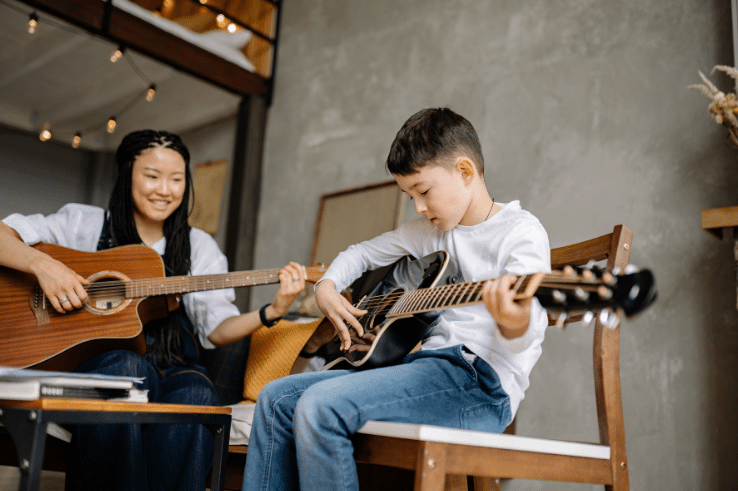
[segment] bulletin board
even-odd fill
[[[371,238],[396,228],[401,222],[404,215],[404,196],[394,180],[374,184],[321,195],[309,264],[329,264],[342,251],[351,245]]]
[[[193,173],[193,189],[194,193],[193,208],[189,218],[189,225],[201,229],[214,236],[219,226],[222,205],[224,188],[227,175],[228,163],[226,159],[197,164]]]

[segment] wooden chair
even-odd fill
[[[355,436],[355,459],[359,462],[415,471],[415,491],[436,491],[467,488],[467,475],[472,482],[474,491],[499,489],[499,478],[511,478],[603,484],[610,491],[623,491],[629,488],[619,370],[619,326],[606,327],[599,320],[595,323],[593,347],[595,392],[600,438],[599,444],[587,444],[419,425],[370,421]],[[592,261],[606,261],[606,267],[610,272],[617,266],[622,272],[628,263],[633,233],[625,225],[617,225],[612,233],[586,241],[552,250],[552,269],[559,269],[566,265],[580,266]]]

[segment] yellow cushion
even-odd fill
[[[246,400],[255,401],[262,387],[267,383],[278,378],[288,375],[298,355],[311,335],[322,319],[309,323],[298,323],[287,321],[281,321],[272,327],[259,329],[251,335],[250,347],[246,365],[243,396]]]

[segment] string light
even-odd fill
[[[28,21],[28,34],[34,34],[39,23],[38,13],[34,11],[29,14]],[[218,17],[218,23],[223,28],[227,27],[230,32],[236,31],[239,27],[224,16],[226,15],[220,14]],[[52,139],[52,134],[49,123],[45,123],[43,128],[39,134],[39,139],[44,142]],[[77,149],[81,146],[82,132],[93,129],[93,125],[74,134],[71,144],[73,148]],[[114,63],[124,56],[126,50],[125,46],[119,45],[115,51],[110,55],[110,61]],[[117,121],[115,115],[107,120],[106,129],[110,135],[115,132],[117,125]],[[150,83],[146,91],[145,98],[149,102],[154,99],[156,92],[156,84]],[[146,77],[138,68],[129,57],[125,57],[139,76],[146,81]],[[125,112],[136,103],[134,99],[120,112]],[[198,0],[203,5],[207,4],[209,0]]]
[[[150,103],[153,99],[156,91],[156,86],[155,84],[151,84],[148,89],[147,91],[146,100]]]
[[[235,33],[237,29],[236,23],[230,22],[227,28],[228,32],[233,33]]]
[[[52,136],[49,123],[46,123],[43,128],[43,129],[39,135],[39,139],[44,142],[49,140]]]
[[[34,34],[35,32],[36,27],[38,23],[38,17],[35,11],[30,14],[28,24],[28,33],[30,34]]]
[[[121,46],[119,46],[113,53],[110,58],[110,61],[113,63],[117,62],[117,60],[121,58],[123,55],[125,51],[125,47]]]
[[[218,27],[222,29],[226,27],[228,23],[228,21],[224,15],[223,14],[219,14],[216,18],[216,23]]]

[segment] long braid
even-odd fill
[[[163,230],[166,241],[165,251],[163,259],[167,276],[176,276],[189,274],[191,265],[190,227],[187,221],[190,211],[190,195],[192,191],[192,180],[189,164],[190,158],[189,151],[178,135],[163,131],[141,130],[129,134],[123,139],[116,152],[116,161],[118,168],[118,176],[109,202],[110,222],[109,233],[113,245],[139,244],[142,242],[135,224],[132,191],[132,169],[135,159],[144,150],[154,147],[166,147],[176,151],[183,157],[185,164],[185,190],[181,204],[165,221]],[[155,342],[148,355],[157,365],[165,367],[184,363],[181,330],[181,315],[178,311],[161,322],[152,322],[145,327],[155,335]]]

